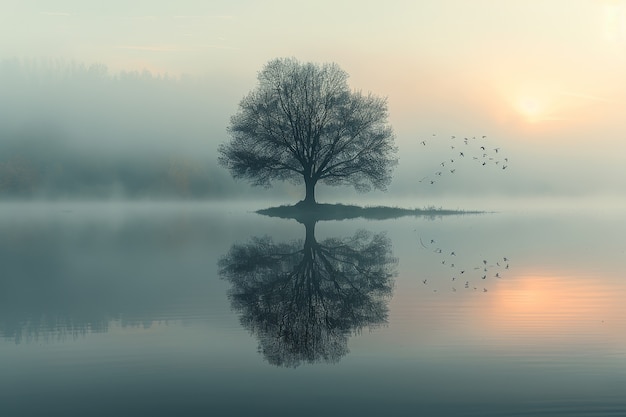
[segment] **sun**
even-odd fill
[[[539,99],[532,97],[520,97],[515,104],[516,109],[524,118],[524,119],[530,123],[535,123],[540,121],[545,111],[545,107]]]

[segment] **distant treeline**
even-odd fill
[[[92,153],[86,150],[63,145],[63,140],[55,137],[49,129],[38,129],[25,135],[23,131],[8,140],[2,139],[0,162],[0,195],[7,197],[30,197],[45,198],[86,197],[90,198],[107,197],[187,197],[204,198],[228,194],[233,191],[224,188],[227,183],[231,186],[227,173],[220,171],[206,155],[191,156],[154,151],[140,155],[135,152],[120,154],[97,152]]]
[[[193,198],[225,197],[250,192],[248,184],[234,182],[226,171],[217,165],[216,146],[225,139],[229,115],[236,107],[240,92],[225,80],[211,78],[173,77],[142,71],[112,73],[102,64],[88,65],[60,60],[0,60],[0,198],[140,197]]]

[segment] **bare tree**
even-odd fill
[[[258,75],[258,86],[240,101],[238,112],[232,116],[229,128],[230,141],[219,146],[219,163],[229,169],[234,178],[248,179],[253,185],[269,187],[274,180],[290,181],[297,184],[304,182],[306,191],[304,203],[315,204],[315,185],[320,182],[330,185],[350,185],[359,191],[369,191],[372,187],[384,190],[391,179],[391,171],[397,162],[393,131],[387,120],[388,112],[385,98],[350,90],[347,83],[348,75],[336,64],[302,63],[292,58],[281,58],[270,61]]]

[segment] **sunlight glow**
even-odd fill
[[[622,42],[626,41],[626,2],[620,1],[614,1],[608,2],[604,5],[604,37],[607,41],[614,42]]]
[[[517,279],[499,287],[498,296],[493,305],[493,314],[489,314],[491,325],[499,332],[506,332],[522,338],[540,334],[549,337],[558,333],[575,337],[583,337],[600,332],[612,332],[615,318],[619,316],[620,306],[619,296],[611,293],[609,287],[605,287],[588,278],[564,276],[534,275],[530,276],[521,276]]]
[[[565,122],[569,125],[597,119],[600,115],[594,109],[599,106],[611,102],[611,100],[589,94],[559,91],[557,86],[540,86],[532,88],[525,88],[520,92],[509,95],[512,110],[524,124],[534,125],[546,122]]]
[[[532,97],[521,97],[516,101],[515,106],[516,110],[522,115],[527,122],[532,123],[536,123],[542,120],[542,116],[544,116],[545,110],[545,105],[540,102],[539,99]]]

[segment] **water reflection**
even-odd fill
[[[381,221],[358,219],[298,225],[289,221],[208,205],[158,207],[130,205],[115,210],[93,205],[71,205],[71,214],[51,206],[12,208],[0,205],[0,401],[5,415],[118,415],[121,408],[139,415],[251,415],[260,411],[281,417],[299,409],[299,415],[382,415],[475,416],[625,415],[626,300],[624,212],[610,216],[549,213],[449,216],[438,220],[410,217]],[[334,366],[304,366],[285,372],[267,363],[291,366],[338,361]],[[47,339],[66,341],[47,345]],[[355,231],[363,227],[374,233]],[[363,328],[362,337],[352,337]]]
[[[228,222],[222,222],[219,227],[205,220],[209,215],[200,209],[192,211],[183,207],[151,209],[144,207],[103,208],[99,205],[74,205],[68,210],[62,210],[53,205],[19,210],[4,206],[0,222],[0,338],[18,344],[74,341],[90,334],[105,333],[119,327],[140,331],[160,323],[177,323],[205,317],[217,310],[230,310],[221,288],[215,289],[214,280],[207,280],[206,270],[214,270],[218,255],[228,248],[227,243],[220,246],[214,235],[224,235],[221,228],[228,228]]]
[[[387,322],[388,309],[387,304],[392,292],[397,261],[392,255],[390,240],[383,233],[375,234],[362,230],[348,238],[329,238],[318,242],[315,237],[316,218],[301,220],[305,227],[305,239],[291,242],[275,243],[270,236],[254,237],[247,243],[233,245],[228,254],[219,261],[220,275],[232,284],[229,294],[232,308],[240,314],[241,323],[258,338],[260,351],[269,363],[280,366],[295,367],[303,363],[336,362],[348,352],[347,344],[349,337],[365,328],[372,328]]]
[[[424,263],[433,262],[439,266],[434,280],[429,277],[421,279],[424,286],[436,292],[440,290],[456,292],[462,290],[467,290],[488,292],[488,288],[493,282],[510,276],[512,262],[508,255],[499,254],[495,251],[486,251],[482,245],[471,242],[471,246],[463,245],[463,239],[453,240],[454,246],[433,236],[423,237],[418,235],[419,244],[418,248],[424,255]]]

